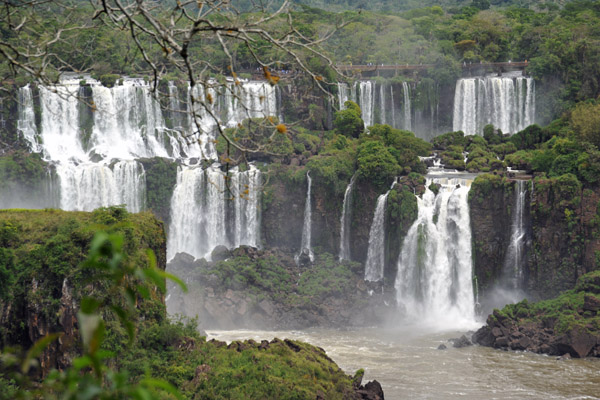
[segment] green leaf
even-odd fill
[[[41,355],[41,354],[47,347],[50,343],[56,340],[64,334],[60,333],[52,333],[45,336],[37,341],[29,350],[22,365],[22,371],[25,375],[29,370],[32,365],[33,365],[32,361]]]
[[[101,302],[96,299],[89,297],[84,297],[81,301],[80,310],[82,313],[87,314],[91,314],[95,312],[101,304]]]
[[[140,383],[146,386],[153,388],[158,388],[163,390],[179,399],[183,399],[182,395],[179,392],[175,387],[166,381],[160,379],[152,378],[144,378]]]

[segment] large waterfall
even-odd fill
[[[350,100],[358,104],[362,112],[362,118],[366,127],[376,124],[387,124],[395,128],[410,130],[412,129],[412,116],[410,90],[407,82],[403,82],[401,86],[387,83],[380,83],[368,80],[356,81],[351,87],[345,83],[338,83],[338,100],[339,108],[343,110],[345,101]],[[394,99],[401,101],[401,104],[396,104]]]
[[[139,158],[162,157],[181,161],[172,202],[172,222],[169,241],[169,255],[185,251],[198,257],[207,256],[216,245],[237,246],[244,244],[259,247],[261,175],[254,166],[243,172],[233,169],[227,177],[215,166],[206,169],[187,167],[191,158],[216,159],[214,126],[233,127],[247,118],[277,115],[276,89],[264,82],[228,82],[223,85],[209,82],[205,87],[168,83],[163,102],[143,79],[123,78],[111,89],[92,79],[77,77],[63,80],[55,86],[37,88],[39,95],[39,127],[36,123],[35,100],[32,87],[28,85],[19,90],[17,130],[29,144],[31,151],[41,152],[44,159],[55,166],[60,188],[56,199],[48,199],[47,206],[59,204],[61,209],[89,211],[101,206],[124,205],[133,213],[144,209],[146,201],[146,174]],[[191,104],[195,104],[196,113],[191,112]]]
[[[355,181],[356,175],[354,173],[345,191],[343,202],[342,213],[340,220],[340,242],[339,261],[351,259],[350,242],[350,229],[352,210],[352,192]]]
[[[461,130],[468,135],[476,134],[482,135],[484,125],[491,124],[500,129],[504,133],[515,133],[527,127],[535,122],[535,84],[532,78],[522,76],[518,73],[510,73],[501,77],[493,76],[460,79],[456,84],[454,104],[453,131]]]
[[[418,205],[418,216],[406,235],[398,261],[398,271],[395,285],[398,305],[406,310],[407,317],[431,322],[439,326],[455,326],[461,322],[470,323],[474,320],[474,298],[472,282],[471,236],[468,197],[471,181],[467,179],[453,178],[427,178],[426,190],[422,197],[417,197]],[[440,186],[437,194],[429,189],[431,182]]]
[[[370,281],[380,281],[384,277],[385,259],[385,216],[387,197],[397,182],[396,178],[389,190],[378,197],[370,230],[369,237],[367,256],[365,264],[365,280]]]
[[[197,258],[205,257],[210,258],[211,251],[218,245],[237,247],[241,245],[260,247],[260,196],[262,185],[262,178],[259,170],[251,165],[249,169],[243,172],[236,168],[229,171],[228,175],[215,166],[206,168],[183,166],[178,169],[177,182],[171,201],[171,222],[169,230],[168,259],[172,258],[177,252],[186,252]]]
[[[311,262],[315,261],[314,260],[314,255],[311,244],[312,240],[311,238],[312,234],[312,209],[311,194],[312,180],[308,172],[306,175],[307,179],[307,194],[305,202],[303,225],[302,231],[301,244],[299,253],[294,257],[297,264],[300,260],[302,255],[307,254]]]
[[[525,205],[528,189],[528,181],[520,180],[515,180],[515,186],[514,203],[511,227],[511,236],[504,263],[503,278],[505,286],[506,284],[509,290],[518,290],[522,289],[524,274],[524,260],[527,231],[525,216],[526,209]]]

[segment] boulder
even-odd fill
[[[446,350],[447,348],[448,347],[444,344],[440,344],[437,348],[439,350]]]
[[[450,339],[448,340],[453,343],[453,347],[457,348],[461,348],[466,347],[473,345],[473,343],[464,335],[463,334],[460,338],[456,338]]]
[[[600,298],[597,297],[591,294],[585,294],[584,299],[583,311],[597,312],[600,311]]]
[[[219,245],[215,247],[211,253],[211,258],[213,262],[217,262],[225,260],[231,257],[231,253],[227,247],[223,245]]]
[[[365,385],[360,387],[356,392],[360,397],[361,399],[366,400],[384,400],[384,395],[383,390],[380,384],[377,380],[372,380],[374,381],[369,382]]]

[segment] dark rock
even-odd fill
[[[492,329],[497,329],[497,332],[501,333],[499,329],[495,328],[491,329],[486,325],[481,328],[473,334],[472,339],[473,343],[476,343],[483,346],[492,347],[495,341],[495,335],[493,334],[494,330]]]
[[[383,390],[380,384],[377,380],[372,380],[374,381],[369,382],[365,385],[360,387],[356,392],[360,397],[361,399],[366,400],[384,400],[384,395]]]
[[[301,347],[292,341],[288,339],[285,339],[284,342],[287,346],[295,352],[299,352],[301,349]]]
[[[561,356],[556,358],[557,360],[561,360],[562,361],[571,359],[571,355],[568,353],[566,353]]]
[[[577,327],[567,333],[557,338],[551,346],[559,354],[569,353],[574,357],[582,358],[587,356],[597,343],[598,339],[583,328]]]
[[[436,348],[439,350],[443,350],[447,349],[447,346],[445,344],[441,344]]]
[[[213,262],[217,262],[225,260],[231,257],[231,253],[227,247],[223,245],[219,245],[215,247],[211,253],[211,258]]]
[[[600,311],[600,298],[597,297],[591,294],[585,294],[584,301],[583,309],[586,311],[596,312]]]
[[[496,338],[494,343],[494,347],[498,348],[502,348],[507,347],[509,342],[507,337],[503,336]]]
[[[265,350],[269,348],[269,342],[266,340],[261,340],[261,344],[258,346],[259,350]]]
[[[464,335],[463,334],[460,338],[456,338],[450,339],[448,340],[453,343],[453,347],[457,348],[461,348],[466,347],[473,345],[473,343]]]
[[[302,249],[298,257],[298,265],[302,267],[306,267],[311,265],[312,263],[309,250],[307,249]]]

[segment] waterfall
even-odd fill
[[[396,127],[395,109],[393,85],[390,85],[390,106],[392,123],[392,127]]]
[[[508,284],[510,289],[515,290],[522,289],[525,246],[526,240],[526,230],[524,214],[525,210],[525,203],[527,196],[527,182],[522,180],[515,180],[515,194],[510,241],[505,258],[504,265],[504,279],[506,284]]]
[[[492,76],[458,79],[455,89],[453,127],[455,131],[461,130],[467,134],[481,134],[485,125],[492,124],[497,128],[501,129],[503,133],[515,133],[527,127],[535,122],[535,83],[533,79],[528,77],[518,76],[513,73],[500,77]]]
[[[395,284],[398,305],[404,308],[408,317],[420,320],[427,319],[438,325],[448,324],[452,327],[461,322],[470,323],[474,320],[474,295],[472,282],[471,234],[468,204],[468,193],[471,181],[466,179],[454,178],[428,178],[425,186],[426,190],[422,197],[417,197],[418,205],[418,216],[406,235],[398,261],[398,271]],[[429,189],[431,182],[441,186],[437,195]]]
[[[312,226],[311,193],[312,179],[307,171],[307,198],[306,196],[304,215],[302,233],[301,244],[299,253],[295,257],[295,262],[299,264],[300,256],[304,253],[308,254],[311,263],[314,261],[314,254],[312,250],[311,241]]]
[[[186,252],[197,258],[210,258],[211,251],[217,246],[236,247],[242,245],[259,246],[260,216],[260,194],[262,189],[261,174],[253,165],[247,171],[241,172],[235,167],[227,175],[219,169],[217,164],[205,169],[198,167],[182,166],[178,168],[177,179],[171,202],[171,222],[168,239],[168,260],[180,252]],[[229,181],[229,188],[225,183]]]
[[[341,228],[340,231],[340,244],[339,261],[351,259],[350,242],[350,229],[352,209],[352,190],[355,182],[356,174],[354,174],[351,179],[345,191],[343,203],[342,213],[340,221]]]
[[[192,124],[189,105],[191,96],[206,103],[220,124],[234,126],[245,118],[277,115],[277,102],[274,88],[264,82],[228,82],[220,92],[214,87],[188,89],[188,103],[180,102],[178,88],[172,83],[168,84],[168,108],[163,110],[150,85],[142,79],[125,78],[112,88],[102,86],[98,81],[86,77],[86,86],[81,86],[79,77],[64,79],[55,86],[39,86],[41,123],[36,127],[31,87],[27,85],[19,90],[18,118],[17,127],[33,151],[42,152],[44,159],[56,165],[59,187],[60,207],[67,210],[92,210],[97,207],[123,204],[132,212],[144,209],[146,193],[145,174],[143,166],[135,160],[140,158],[157,157],[185,160],[189,158],[216,158],[214,143],[216,122],[207,110],[197,107],[197,124]],[[247,187],[250,193],[259,186],[260,173],[251,167],[251,179],[240,173],[241,196],[247,196],[247,201],[238,203],[238,224],[248,224],[256,233],[246,234],[244,229],[237,229],[240,233],[231,243],[258,245],[258,220],[250,211],[246,211],[246,204],[257,200],[256,196],[243,194]],[[188,140],[200,126],[199,140]],[[165,116],[170,116],[171,123],[167,123]],[[256,209],[255,205],[250,205],[248,209]]]
[[[29,84],[19,89],[18,94],[18,113],[17,128],[29,145],[30,152],[42,152],[42,147],[38,142],[37,137],[37,130],[35,120],[33,101],[30,85]]]
[[[402,82],[403,92],[403,104],[404,118],[404,122],[403,129],[410,131],[412,130],[411,121],[411,108],[410,93],[409,88],[407,82]]]
[[[390,192],[397,182],[396,178],[389,190],[378,197],[369,235],[367,258],[365,265],[365,280],[372,281],[378,281],[383,279],[385,263],[385,214],[387,198]]]
[[[381,84],[380,83],[379,98],[379,104],[380,118],[379,123],[384,124],[386,124],[386,114],[387,109],[386,104],[385,89],[385,85]]]
[[[362,114],[362,118],[364,122],[366,127],[370,126],[374,124],[374,110],[375,106],[374,91],[375,82],[369,81],[360,81],[359,85],[360,89],[360,96],[359,105],[361,108]]]

